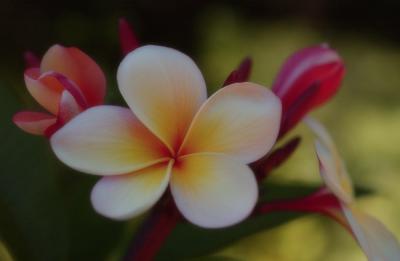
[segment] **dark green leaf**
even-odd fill
[[[13,255],[19,260],[66,260],[68,250],[66,213],[63,204],[62,198],[57,192],[57,177],[50,160],[50,156],[46,148],[47,144],[42,138],[33,137],[23,133],[14,126],[11,121],[12,114],[17,110],[16,102],[5,88],[0,87],[1,104],[0,113],[2,121],[2,126],[0,130],[0,136],[2,137],[0,182],[0,206],[1,210],[0,223],[1,235],[8,245]]]
[[[17,128],[11,121],[12,114],[23,107],[8,90],[0,85],[0,114],[2,119],[0,133],[2,138],[0,174],[0,236],[5,242],[13,256],[18,260],[59,260],[104,260],[119,243],[124,223],[107,220],[94,212],[90,204],[89,195],[92,187],[97,178],[93,176],[76,173],[66,168],[56,160],[50,149],[46,139],[26,134]]]

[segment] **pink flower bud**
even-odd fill
[[[335,94],[339,87],[343,78],[345,69],[343,62],[337,53],[326,45],[316,46],[305,48],[295,53],[286,60],[273,85],[272,90],[281,99],[283,108],[283,113],[280,136],[282,136],[293,127],[312,109],[326,102]]]

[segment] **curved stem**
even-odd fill
[[[124,259],[126,261],[148,261],[153,260],[167,238],[181,218],[180,214],[176,208],[171,197],[168,195],[155,206],[150,214],[140,227],[133,240]]]
[[[350,233],[351,231],[342,210],[341,205],[338,199],[324,187],[322,187],[315,192],[308,196],[300,198],[270,202],[262,203],[257,207],[253,213],[253,215],[262,215],[277,211],[298,212],[318,213],[331,218],[347,229]]]

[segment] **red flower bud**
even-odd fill
[[[293,127],[312,109],[328,101],[336,92],[340,85],[344,75],[344,65],[342,60],[337,53],[326,45],[317,46],[305,48],[297,52],[288,58],[284,64],[273,85],[272,89],[277,96],[281,98],[283,110],[283,114],[281,128],[280,136],[282,136]]]
[[[119,36],[121,49],[122,53],[124,56],[135,49],[139,47],[139,42],[130,25],[125,18],[120,18],[119,21]]]

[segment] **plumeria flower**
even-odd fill
[[[46,53],[40,63],[39,67],[28,68],[25,72],[25,81],[27,89],[33,97],[48,113],[40,112],[23,111],[14,115],[13,120],[15,124],[23,130],[31,134],[51,136],[57,130],[78,114],[90,107],[102,104],[104,100],[106,85],[105,77],[99,66],[88,56],[78,49],[73,47],[68,48],[58,45],[53,45]],[[31,54],[29,60],[33,60]]]
[[[307,118],[306,122],[316,135],[317,139],[315,143],[316,150],[320,165],[320,173],[323,180],[327,187],[337,198],[344,215],[343,217],[348,225],[349,229],[352,233],[370,261],[396,261],[400,260],[400,246],[397,240],[381,222],[356,208],[354,204],[353,187],[345,166],[329,134],[323,126],[311,118]]]
[[[202,74],[192,60],[184,54],[173,49],[157,46],[142,46],[125,56],[118,69],[117,77],[119,88],[130,109],[114,106],[98,106],[87,110],[77,116],[51,137],[51,145],[58,158],[70,167],[86,173],[104,176],[94,187],[91,194],[91,200],[96,212],[113,219],[122,220],[139,215],[153,206],[161,197],[169,185],[171,193],[177,207],[186,219],[199,226],[210,228],[224,227],[238,223],[249,215],[257,201],[258,191],[256,179],[247,164],[256,160],[264,155],[271,149],[278,135],[281,113],[281,104],[278,98],[269,90],[259,85],[248,82],[232,84],[221,89],[207,99],[206,87]]]

